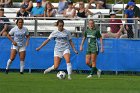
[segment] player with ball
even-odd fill
[[[58,30],[52,32],[48,38],[48,39],[44,41],[41,45],[42,46],[40,46],[37,48],[35,49],[38,51],[44,46],[52,39],[54,39],[56,42],[54,50],[54,65],[45,70],[44,73],[45,74],[53,70],[56,70],[58,68],[62,57],[64,57],[64,58],[66,61],[67,65],[68,79],[71,80],[72,66],[70,62],[70,44],[72,48],[76,54],[78,54],[77,50],[75,48],[71,38],[71,33],[62,27],[64,27],[64,22],[63,20],[59,20],[56,22],[56,26],[58,27]]]

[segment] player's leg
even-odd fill
[[[44,73],[45,74],[49,72],[58,68],[61,61],[62,56],[62,52],[54,51],[54,65],[45,70]]]
[[[27,51],[21,51],[20,53],[19,51],[20,61],[20,74],[23,74],[24,68],[24,63],[26,52]]]
[[[17,53],[17,50],[15,49],[11,49],[10,58],[9,60],[8,58],[6,69],[6,74],[8,74],[10,66],[12,62],[15,58]]]
[[[54,58],[54,65],[45,70],[44,73],[45,74],[53,70],[56,70],[59,66],[61,59],[60,57],[56,56]]]
[[[86,63],[91,69],[92,65],[91,60],[91,56],[92,55],[88,54],[86,56]]]
[[[92,75],[96,73],[97,71],[96,64],[96,60],[97,54],[95,53],[93,54],[91,54],[92,66],[91,73],[90,74]]]
[[[63,54],[66,61],[67,66],[68,78],[70,80],[71,80],[72,68],[72,66],[70,62],[70,50],[68,49],[66,50],[65,50]]]
[[[92,64],[91,72],[89,76],[86,78],[91,78],[93,75],[94,74],[97,72],[96,64],[96,60],[97,54],[95,53],[93,54],[91,54],[91,58]]]

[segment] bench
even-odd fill
[[[4,8],[4,12],[7,13],[15,13],[21,9],[19,8]]]
[[[89,16],[89,19],[91,17],[95,18],[93,19],[99,18],[99,14],[100,16],[101,17],[104,18],[105,15],[109,15],[110,11],[110,9],[89,9],[93,14],[93,16]]]
[[[54,25],[57,20],[37,20],[37,33],[43,32],[44,33],[49,33],[55,30],[57,30],[57,27]],[[65,26],[64,24],[64,28],[73,33],[81,33],[82,32],[81,28],[85,27],[84,26],[84,22],[86,21],[82,20],[64,20]],[[34,33],[35,31],[35,20],[24,20],[24,26],[27,27],[30,33]],[[9,22],[11,23],[10,27],[14,27],[16,25],[14,21],[13,22]],[[76,28],[78,27],[81,29],[78,29]]]
[[[123,7],[123,4],[114,4],[116,5],[112,4],[106,4],[106,6],[108,9],[112,9],[112,5],[115,9],[122,9]],[[21,4],[21,2],[13,2],[14,9],[15,8],[20,8]],[[58,7],[58,3],[52,3],[54,7]],[[36,6],[36,3],[34,1],[33,6]],[[139,7],[140,7],[140,4],[135,4]],[[85,3],[85,7],[87,4],[88,3]],[[94,6],[95,6],[95,4],[91,4]],[[78,7],[78,4],[75,6]],[[127,5],[125,4],[124,4],[125,7]]]
[[[109,15],[110,11],[110,9],[89,9],[93,14],[94,12],[94,16],[95,14],[100,15],[100,14],[103,15]]]
[[[112,6],[114,10],[116,10],[125,9],[125,8],[127,4],[122,5],[124,4],[114,4],[116,5],[112,4],[107,4],[107,6],[106,4],[107,8],[112,9]],[[140,4],[136,4],[139,8],[140,8]]]

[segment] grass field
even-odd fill
[[[23,75],[18,74],[20,73],[10,73],[7,75],[3,73],[0,73],[0,93],[139,93],[140,91],[140,77],[138,76],[126,76],[117,75],[119,76],[113,75],[102,75],[102,77],[101,78],[97,78],[97,76],[96,76],[91,79],[87,79],[86,76],[88,75],[84,74],[73,74],[73,79],[71,80],[66,80],[68,79],[62,80],[60,80],[56,78],[56,74],[50,74],[44,75],[41,73],[31,73],[33,74],[26,73]]]

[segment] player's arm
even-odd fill
[[[29,44],[30,37],[28,29],[26,27],[26,46],[30,45]]]
[[[83,49],[83,45],[85,41],[86,37],[83,37],[80,47],[80,51],[84,50]]]
[[[38,51],[50,41],[50,39],[48,39],[44,41],[41,45],[42,46],[40,46],[37,48],[35,49]]]
[[[13,45],[17,46],[17,44],[12,38],[9,34],[7,34],[7,38],[13,43]]]
[[[29,44],[30,36],[28,35],[26,35],[26,46],[30,45]]]
[[[44,46],[53,38],[54,38],[54,35],[55,31],[53,31],[48,38],[49,39],[47,39],[37,48],[35,49],[38,51]]]
[[[73,42],[71,41],[73,40],[69,40],[69,42],[73,50],[76,54],[78,54],[77,50],[76,50]]]
[[[104,52],[103,44],[103,40],[101,36],[100,38],[100,42],[101,46],[101,52]]]

